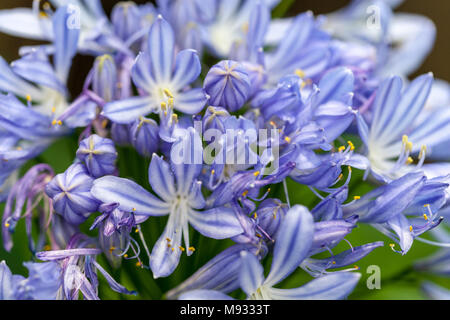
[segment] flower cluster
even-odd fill
[[[23,218],[30,250],[36,262],[26,262],[30,277],[13,275],[4,261],[0,263],[0,299],[99,299],[102,287],[96,275],[100,272],[112,290],[122,294],[142,294],[122,286],[109,274],[118,268],[130,273],[129,260],[154,279],[172,276],[178,269],[190,269],[189,277],[162,292],[167,299],[230,299],[229,294],[241,288],[248,299],[344,299],[352,292],[361,276],[353,265],[384,242],[362,243],[338,254],[332,251],[359,224],[369,224],[392,239],[391,248],[404,256],[417,240],[448,247],[449,237],[441,224],[450,209],[450,85],[429,73],[407,80],[432,48],[435,26],[425,17],[393,13],[400,0],[354,0],[348,7],[322,17],[306,11],[293,18],[270,19],[278,0],[169,0],[143,5],[119,1],[108,18],[98,0],[69,0],[44,2],[33,0],[33,7],[0,11],[0,32],[47,41],[46,45],[20,48],[20,59],[9,64],[0,57],[0,201],[5,202],[1,228],[3,247],[9,252],[14,244],[12,234]],[[24,164],[35,159],[59,138],[74,135],[79,143],[65,172],[57,173],[49,164],[39,163],[24,171]],[[69,75],[76,53],[93,56],[95,60],[79,94],[69,92]],[[417,264],[417,269],[448,275],[449,249]],[[293,273],[303,271],[315,279],[292,290],[275,287]],[[449,295],[444,289],[428,282],[423,288],[433,297]],[[355,181],[371,185],[368,193],[350,196]],[[431,229],[437,241],[425,240],[421,235]],[[197,255],[206,262],[193,271]],[[376,19],[367,15],[367,8],[375,8]],[[270,272],[263,273],[267,259],[271,262]],[[313,196],[310,208],[301,200]],[[213,251],[199,245],[208,240]]]

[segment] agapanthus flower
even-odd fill
[[[338,273],[322,277],[312,281],[301,287],[293,289],[279,289],[273,287],[292,273],[308,255],[313,241],[314,232],[312,214],[304,207],[298,205],[291,208],[287,213],[280,227],[279,235],[275,243],[272,265],[268,275],[264,278],[264,271],[256,256],[245,251],[241,252],[242,265],[239,278],[241,287],[247,295],[248,299],[264,300],[273,299],[343,299],[353,288],[361,276],[357,273]],[[181,294],[180,299],[227,299],[226,295],[217,291],[199,289]]]
[[[173,64],[173,59],[175,52],[174,32],[171,26],[160,15],[149,30],[147,45],[135,61],[132,72],[132,78],[135,84],[146,95],[108,103],[104,106],[103,115],[113,121],[119,123],[129,123],[138,118],[152,112],[158,112],[163,104],[168,105],[170,99],[173,99],[174,108],[179,111],[190,114],[198,113],[204,106],[207,99],[202,89],[197,88],[183,91],[187,86],[197,79],[200,73],[201,67],[197,53],[193,50],[184,50],[179,52]]]
[[[176,160],[173,155],[170,165],[160,157],[154,154],[149,167],[149,182],[155,192],[160,198],[153,195],[131,180],[110,176],[103,177],[95,181],[91,192],[96,198],[104,203],[118,202],[120,210],[131,212],[138,216],[160,216],[169,215],[169,220],[163,233],[153,248],[150,259],[150,266],[155,278],[169,276],[178,265],[180,257],[183,252],[190,256],[196,249],[190,246],[189,237],[189,224],[205,236],[220,239],[232,237],[241,233],[242,229],[232,209],[223,206],[201,211],[205,206],[205,201],[201,192],[202,184],[197,179],[200,173],[201,168],[202,154],[201,142],[194,129],[186,131],[186,136],[172,146],[172,152],[180,151],[185,153],[184,158],[194,162],[190,164],[179,163],[181,159]],[[183,236],[185,247],[181,246]]]

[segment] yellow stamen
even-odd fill
[[[181,246],[179,246],[179,248],[183,253],[185,250],[185,248]]]
[[[26,100],[29,102],[31,102],[32,99],[30,95],[28,93],[26,96]]]
[[[254,215],[254,219],[257,219],[258,217],[257,213],[255,211]]]
[[[169,91],[171,90],[165,89],[163,89],[164,94],[168,97],[171,98],[173,98],[173,94]]]
[[[424,219],[427,220],[428,220],[428,216],[425,214],[423,214]]]
[[[250,191],[246,190],[242,193],[242,197],[243,195],[245,197],[248,193]]]
[[[343,152],[346,148],[345,146],[340,146],[338,149],[339,152]]]
[[[168,242],[171,242],[171,239],[170,238],[166,238],[167,243]]]
[[[112,255],[112,253],[116,248],[113,246],[112,245],[109,249],[109,251]]]
[[[260,174],[260,171],[257,171],[252,174],[256,177]]]
[[[407,135],[403,135],[402,138],[402,144],[405,144],[405,146],[408,142],[408,136]]]
[[[355,150],[355,146],[354,145],[351,141],[347,141],[348,145],[350,146],[350,150],[353,150],[351,151]]]
[[[291,138],[288,136],[287,136],[283,139],[288,143],[290,143],[291,142]]]
[[[354,200],[359,200],[360,198],[360,196],[354,196]]]
[[[142,265],[142,261],[141,263],[140,261],[136,263],[137,268],[138,267],[141,267]]]
[[[406,144],[406,146],[405,146],[407,151],[411,151],[413,147],[413,146],[412,142],[408,141]]]
[[[306,75],[304,71],[301,69],[297,69],[296,68],[295,73],[298,77],[303,79]]]
[[[420,159],[426,154],[427,148],[425,145],[422,145],[421,148],[418,158]]]
[[[213,170],[215,169],[211,170],[211,175],[214,175],[215,174],[215,170]]]
[[[128,254],[125,254],[124,257],[127,258],[128,256]]]
[[[411,232],[413,231],[413,227],[411,225],[409,228],[410,233]]]
[[[45,245],[44,247],[44,251],[50,251],[51,250],[51,246],[49,245]]]
[[[413,163],[413,159],[410,157],[408,157],[405,163],[408,165],[412,163]]]
[[[56,107],[52,107],[51,112],[54,113],[56,112]]]
[[[338,178],[338,180],[341,180],[343,178],[343,174],[341,173]]]
[[[188,250],[194,252],[196,249],[195,248],[191,246],[191,247],[188,248]]]

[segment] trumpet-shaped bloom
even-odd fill
[[[417,77],[402,93],[402,81],[397,75],[384,80],[377,91],[376,98],[372,107],[373,114],[369,127],[362,117],[358,117],[358,124],[361,137],[367,149],[367,157],[370,161],[370,168],[374,177],[385,182],[400,177],[406,173],[416,170],[422,166],[427,153],[427,149],[440,144],[447,139],[445,133],[450,127],[450,114],[444,110],[438,114],[434,114],[424,118],[418,116],[423,110],[431,89],[433,81],[432,73]],[[414,160],[412,155],[418,154],[419,159],[417,165],[413,165]]]
[[[205,207],[205,201],[201,192],[201,182],[197,180],[202,167],[202,150],[200,138],[192,127],[179,141],[172,146],[172,152],[185,152],[185,157],[177,160],[173,153],[170,165],[154,153],[149,168],[149,181],[153,190],[160,198],[156,197],[135,183],[130,180],[109,176],[95,180],[91,193],[98,199],[104,203],[118,202],[120,211],[133,212],[138,216],[158,216],[169,215],[169,219],[163,233],[154,246],[151,254],[150,265],[155,278],[168,276],[174,271],[178,264],[182,251],[190,255],[196,250],[189,244],[189,224],[195,229],[205,236],[217,239],[230,238],[243,232],[242,228],[232,208],[217,207],[203,211],[199,211]],[[180,160],[192,159],[190,164],[180,161]],[[185,246],[181,246],[183,237]]]
[[[203,90],[199,88],[183,90],[200,76],[201,66],[197,53],[193,50],[183,50],[177,54],[174,63],[175,45],[175,34],[169,23],[159,16],[150,29],[146,50],[138,56],[132,69],[132,78],[135,84],[146,95],[112,102],[105,105],[103,111],[104,116],[117,123],[129,123],[147,114],[154,112],[159,112],[163,105],[174,104],[176,110],[190,114],[195,114],[203,108],[207,100]]]

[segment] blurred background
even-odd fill
[[[450,289],[450,280],[417,272],[413,268],[413,262],[428,256],[437,249],[416,241],[409,253],[405,256],[392,252],[388,245],[391,240],[372,228],[362,225],[353,231],[347,239],[355,246],[368,242],[385,241],[385,246],[377,249],[357,264],[363,276],[356,290],[349,298],[354,299],[425,299],[420,287],[424,280],[431,280]],[[419,69],[413,76],[427,72],[432,70],[436,77],[450,81],[450,43],[449,39],[450,25],[450,1],[436,0],[406,0],[396,11],[422,14],[428,17],[437,25],[437,37],[433,51]],[[317,14],[325,14],[336,10],[348,4],[350,0],[283,0],[291,4],[285,15],[292,16],[305,11],[310,10]],[[7,254],[0,245],[0,260],[6,260],[14,273],[26,274],[26,270],[22,265],[23,261],[31,260],[31,255],[27,249],[26,240],[20,242],[19,237],[24,235],[24,230],[18,229],[15,236],[15,245],[12,251]],[[73,152],[59,152],[66,149],[69,144],[67,140],[62,139],[49,149],[41,156],[40,161],[50,164],[58,173],[63,171],[71,163]],[[8,61],[12,61],[18,58],[18,49],[22,46],[37,43],[31,41],[0,34],[0,54]],[[89,57],[77,56],[74,63],[78,66],[71,71],[70,82],[74,84],[72,92],[76,93],[82,85],[82,80],[92,66],[93,58]],[[365,283],[369,275],[366,271],[370,265],[378,265],[381,269],[381,290],[368,290]],[[302,203],[311,208],[316,200],[311,196],[309,200],[304,197],[310,190],[299,189],[291,200],[294,203]],[[32,0],[0,0],[0,9],[31,6]],[[351,185],[351,196],[367,193],[367,184]],[[289,278],[284,285],[288,286],[297,284],[306,279],[299,273]],[[113,299],[128,298],[116,295],[107,288],[101,292],[101,298]],[[141,283],[149,283],[152,279],[149,272],[144,270],[138,274]],[[115,272],[114,277],[125,285],[129,283],[128,275]],[[120,1],[103,0],[105,11],[109,14],[113,6]],[[347,250],[348,246],[344,243],[336,248],[336,252]],[[357,181],[361,178],[356,172],[353,180]],[[142,4],[147,1],[137,0],[135,2]],[[141,298],[150,298],[144,294]]]

